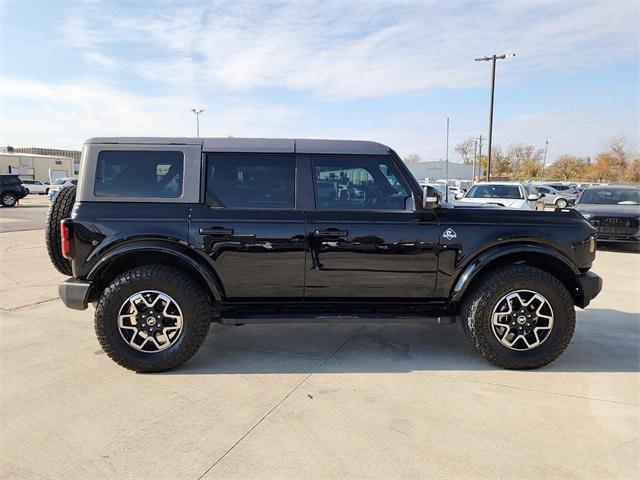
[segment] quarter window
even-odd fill
[[[115,150],[100,152],[98,157],[94,190],[95,196],[116,196],[162,198],[178,198],[182,196],[183,182],[183,168],[184,160],[182,152],[174,151],[130,151]],[[77,184],[77,180],[72,180],[72,183]]]
[[[387,157],[379,156],[328,156],[314,158],[313,162],[316,204],[316,209],[333,210],[352,210],[357,209],[380,210],[405,210],[407,199],[411,196],[408,189],[403,183]]]
[[[209,205],[220,207],[248,209],[295,209],[295,160],[293,155],[267,154],[208,154],[207,159],[207,178],[206,201]]]

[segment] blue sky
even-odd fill
[[[116,135],[193,136],[196,130],[192,107],[206,108],[201,117],[201,136],[251,136],[373,139],[391,145],[402,155],[416,152],[426,160],[445,157],[445,120],[451,118],[451,146],[463,139],[487,133],[490,63],[473,61],[474,57],[514,51],[517,57],[498,62],[494,143],[505,147],[521,141],[542,146],[548,139],[550,160],[564,153],[595,155],[613,136],[624,135],[637,144],[640,136],[639,113],[640,11],[639,2],[528,1],[476,2],[264,2],[224,1],[198,2],[73,2],[0,0],[0,145],[78,148],[87,137]]]

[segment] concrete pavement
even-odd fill
[[[28,196],[20,200],[18,205],[10,208],[0,207],[0,232],[20,231],[38,229],[43,229],[45,224],[49,203],[48,199],[46,195],[29,194]]]
[[[568,350],[552,365],[530,373],[500,370],[485,362],[464,340],[459,325],[275,325],[238,327],[213,325],[205,345],[187,365],[166,374],[138,375],[118,367],[103,354],[93,334],[92,309],[82,312],[67,310],[56,297],[56,286],[61,278],[48,263],[41,231],[0,233],[0,401],[0,478],[176,479],[265,478],[637,478],[640,473],[640,277],[640,255],[611,251],[599,252],[594,270],[605,278],[605,290],[586,311],[579,311],[576,335]]]

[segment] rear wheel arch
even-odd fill
[[[93,285],[90,296],[91,300],[96,300],[113,279],[135,267],[152,264],[160,264],[177,268],[189,274],[206,291],[213,306],[222,299],[224,294],[220,280],[213,269],[202,260],[197,258],[187,250],[173,245],[169,246],[158,244],[156,245],[142,245],[134,248],[125,247],[114,250],[98,262],[87,276],[87,280],[92,281]]]
[[[567,288],[576,304],[580,304],[582,300],[582,293],[575,277],[581,273],[562,253],[550,247],[534,245],[513,245],[508,248],[490,250],[482,253],[472,260],[458,277],[452,292],[452,301],[457,305],[455,310],[459,310],[459,306],[466,292],[470,291],[489,273],[498,268],[509,265],[529,265],[547,272],[555,277]]]

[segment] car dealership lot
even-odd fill
[[[616,250],[600,251],[593,270],[604,277],[604,291],[587,310],[578,312],[577,332],[567,351],[553,364],[536,371],[506,371],[491,366],[466,344],[459,325],[364,325],[360,324],[233,326],[213,325],[205,345],[187,365],[164,374],[138,375],[117,366],[103,354],[93,333],[92,308],[82,312],[66,310],[57,298],[56,285],[62,278],[48,262],[42,231],[18,227],[37,224],[39,212],[48,205],[39,198],[25,200],[14,209],[0,209],[0,223],[15,231],[0,233],[0,367],[1,393],[0,476],[4,478],[334,478],[355,477],[388,478],[444,477],[567,478],[637,477],[640,472],[640,297],[640,255]]]

